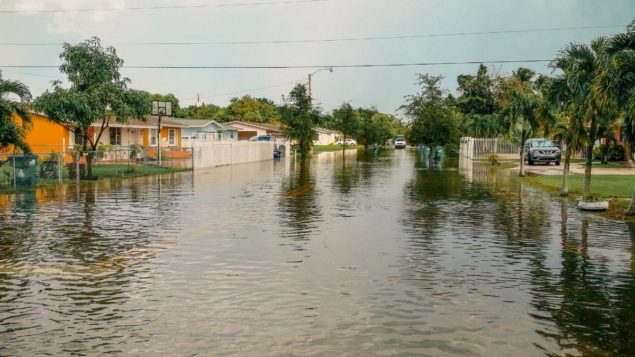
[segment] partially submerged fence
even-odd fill
[[[13,153],[0,153],[0,192],[10,192],[20,187],[33,187],[38,184],[57,184],[69,181],[104,178],[122,178],[165,173],[192,168],[192,154],[190,148],[170,148],[161,150],[161,161],[159,165],[157,149],[119,147],[100,151],[90,152],[56,151],[35,151],[31,154]],[[92,159],[92,174],[88,174],[88,166],[89,154]]]
[[[519,146],[511,142],[497,138],[481,138],[463,137],[460,142],[460,157],[471,159],[473,160],[486,158],[491,155],[496,155],[502,159],[515,159],[519,157],[520,150]]]
[[[240,141],[238,142],[196,142],[192,143],[193,157],[193,164],[196,169],[205,168],[260,161],[271,160],[274,154],[274,142],[256,142]]]

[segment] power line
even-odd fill
[[[181,42],[177,41],[171,42],[129,42],[113,43],[109,45],[137,46],[189,46],[196,45],[200,46],[205,45],[243,45],[266,44],[290,44],[313,43],[348,42],[353,42],[385,40],[400,40],[441,37],[450,37],[505,34],[530,33],[583,30],[621,28],[625,28],[625,25],[601,25],[598,26],[558,27],[530,29],[485,31],[467,32],[459,32],[428,34],[401,35],[381,36],[350,37],[318,39],[278,40],[246,41],[193,41]],[[64,43],[34,42],[3,42],[0,46],[60,46]]]
[[[548,62],[553,61],[550,59],[526,59],[522,60],[496,60],[474,61],[458,61],[436,62],[395,63],[377,64],[320,65],[280,65],[276,66],[268,65],[246,66],[193,66],[187,65],[167,66],[155,65],[157,66],[147,65],[122,66],[126,69],[162,69],[166,70],[191,69],[197,70],[202,69],[235,70],[242,69],[248,70],[253,69],[303,69],[338,68],[366,68],[389,67],[410,67],[425,66],[448,65],[486,64],[532,63]],[[58,68],[58,66],[52,65],[0,65],[0,68]]]
[[[277,5],[284,5],[306,3],[328,2],[330,0],[285,0],[283,1],[257,2],[229,3],[223,4],[208,4],[186,5],[155,6],[139,7],[106,8],[95,8],[73,9],[51,9],[29,10],[0,10],[0,14],[31,13],[55,13],[78,12],[114,11],[128,11],[151,10],[184,9],[195,9],[215,7],[229,7],[252,6]]]

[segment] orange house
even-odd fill
[[[33,153],[42,155],[52,152],[62,152],[66,150],[74,144],[74,133],[71,129],[50,120],[47,116],[36,113],[31,113],[31,118],[32,124],[28,130],[27,128],[26,141]],[[14,115],[14,120],[21,125],[21,120]],[[12,152],[14,148],[10,148],[6,151]]]

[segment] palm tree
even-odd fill
[[[607,40],[601,36],[589,45],[583,44],[571,44],[561,51],[552,64],[552,66],[562,71],[560,79],[565,87],[565,93],[567,97],[568,111],[571,116],[572,126],[584,131],[585,155],[585,176],[583,193],[587,195],[590,191],[593,151],[599,128],[610,123],[616,119],[616,115],[598,96],[594,88],[595,82],[599,74],[603,69],[606,53]]]
[[[621,133],[625,143],[625,158],[628,165],[633,167],[633,152],[635,148],[635,18],[628,27],[626,32],[618,34],[609,39],[606,46],[606,55],[603,67],[596,79],[594,90],[603,105],[610,106],[619,111],[621,115]],[[633,195],[627,214],[635,215],[635,187]]]
[[[542,127],[546,118],[550,116],[549,109],[542,95],[537,89],[532,79],[535,75],[534,71],[527,68],[521,67],[515,71],[507,84],[500,114],[504,124],[505,129],[510,133],[516,129],[520,129],[520,167],[519,176],[524,177],[525,144],[528,138]]]
[[[25,152],[30,152],[30,148],[25,140],[26,130],[31,124],[31,120],[28,105],[32,98],[31,94],[27,86],[18,81],[3,80],[1,70],[0,73],[0,150],[7,150],[11,145]],[[10,97],[17,97],[20,101],[15,101]],[[21,123],[16,122],[16,118],[20,119]]]

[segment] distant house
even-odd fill
[[[104,131],[100,140],[101,143],[109,144],[115,146],[129,146],[133,144],[137,144],[142,145],[147,148],[157,147],[160,139],[160,144],[162,148],[181,148],[182,129],[186,126],[175,121],[170,117],[162,117],[161,124],[161,131],[159,136],[157,136],[157,130],[158,116],[147,116],[145,121],[137,119],[130,119],[124,123],[116,122],[114,119],[107,123],[107,127]],[[92,140],[97,140],[97,135],[102,124],[101,121],[92,124],[91,129]]]
[[[283,138],[283,133],[282,129],[278,126],[270,124],[262,123],[249,122],[239,121],[231,121],[233,122],[226,123],[226,127],[236,129],[238,134],[238,140],[248,140],[255,136],[266,135],[270,135],[276,138]]]
[[[328,129],[322,128],[317,128],[316,130],[318,134],[318,139],[314,141],[314,145],[330,145],[334,144],[339,140],[341,136],[340,132]]]
[[[183,125],[181,132],[181,136],[183,141],[192,140],[217,141],[234,141],[238,140],[238,130],[233,128],[229,128],[211,119],[185,119],[171,118],[170,121]]]

